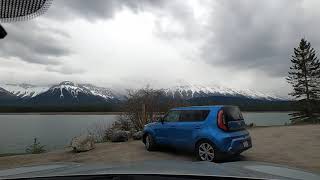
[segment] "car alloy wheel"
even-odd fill
[[[150,147],[150,140],[151,142],[150,137],[151,139],[150,135],[147,135],[145,143],[146,150],[147,149],[151,148]]]
[[[202,143],[201,143],[198,150],[199,156],[202,161],[213,161],[215,157],[215,154],[214,149],[211,144],[210,144],[206,142]]]

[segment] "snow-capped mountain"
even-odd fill
[[[30,99],[29,103],[36,105],[48,105],[52,106],[71,105],[78,105],[102,103],[105,102],[105,99],[99,96],[93,95],[89,89],[83,88],[79,85],[72,82],[66,81],[65,81],[51,87],[46,91],[41,93],[34,97]]]
[[[0,84],[0,88],[1,87],[6,90],[19,97],[24,98],[30,98],[34,97],[43,92],[47,91],[49,88],[49,86],[37,86],[29,84],[24,83],[22,84]]]
[[[0,84],[0,87],[21,98],[27,99],[29,98],[33,98],[39,95],[48,91],[53,92],[60,89],[60,93],[59,97],[63,98],[64,97],[64,93],[69,93],[73,98],[77,98],[78,94],[81,93],[87,94],[89,95],[98,96],[106,100],[109,100],[117,98],[116,97],[112,91],[112,90],[104,87],[100,87],[90,84],[77,84],[70,81],[64,81],[58,84],[43,86],[38,86],[30,84],[23,83],[21,84]]]
[[[64,104],[91,104],[111,102],[117,101],[117,98],[115,97],[110,89],[99,87],[89,84],[79,84],[68,81],[64,81],[60,83],[52,86],[46,91],[39,94],[30,100],[35,104],[57,104],[55,105]]]
[[[39,107],[43,106],[58,107],[62,106],[66,107],[82,106],[95,107],[90,105],[107,105],[116,106],[122,101],[127,94],[121,92],[120,90],[116,91],[112,89],[89,84],[79,84],[69,81],[64,81],[58,84],[45,86],[39,86],[28,84],[0,84],[0,103],[6,105],[11,104],[35,106]],[[166,97],[183,99],[192,103],[203,104],[207,104],[212,102],[217,103],[225,103],[232,104],[242,102],[248,102],[249,104],[254,101],[277,101],[288,100],[288,99],[251,90],[240,90],[218,86],[209,86],[197,85],[185,83],[186,84],[164,89],[160,89]]]
[[[112,100],[118,99],[119,100],[123,98],[127,94],[119,94],[119,92],[111,89],[90,84],[79,84],[69,81],[64,81],[60,83],[55,85],[42,86],[38,86],[30,84],[22,83],[24,84],[0,84],[0,87],[19,97],[24,98],[33,98],[44,93],[48,94],[49,92],[54,93],[52,92],[59,93],[59,98],[62,98],[66,96],[65,93],[70,97],[77,98],[79,93],[88,95],[89,96],[95,96],[100,97],[107,101]],[[248,89],[244,89],[240,90],[231,88],[223,87],[218,85],[208,86],[185,83],[186,84],[170,87],[171,88],[162,89],[166,95],[175,98],[179,98],[188,99],[200,97],[219,96],[236,96],[250,98],[254,99],[275,100],[287,100],[287,98],[265,93],[260,92]]]
[[[91,95],[91,93],[88,89],[84,88],[83,88],[77,84],[74,83],[69,81],[64,81],[56,85],[54,85],[47,91],[44,93],[50,93],[52,94],[57,93],[59,94],[59,98],[63,99],[64,98],[67,96],[69,96],[73,98],[78,98],[78,95],[81,94]],[[43,92],[42,94],[44,94]]]
[[[263,93],[251,90],[238,90],[224,87],[215,85],[215,86],[210,87],[210,86],[187,84],[188,85],[183,85],[175,86],[170,88],[164,89],[163,90],[167,96],[172,96],[173,98],[177,98],[188,99],[200,97],[219,96],[243,97],[255,99],[272,100],[285,100],[285,98],[280,97],[273,95]]]

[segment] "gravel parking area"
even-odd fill
[[[249,129],[253,140],[253,148],[243,153],[239,160],[244,160],[259,161],[277,163],[309,170],[320,173],[320,125],[302,125],[299,126],[258,127]],[[56,162],[68,162],[91,163],[103,163],[107,164],[112,163],[128,163],[147,160],[179,160],[196,161],[192,155],[174,151],[172,150],[166,150],[154,152],[147,152],[144,148],[142,141],[128,141],[130,142],[116,143],[105,143],[97,144],[95,149],[87,152],[79,153],[72,153],[71,149],[67,149],[40,154],[32,155],[21,155],[0,157],[0,169],[29,165],[42,164]]]

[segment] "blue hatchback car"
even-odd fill
[[[143,142],[147,150],[150,151],[154,150],[159,146],[170,146],[179,149],[194,152],[199,160],[206,161],[213,161],[220,160],[227,155],[238,155],[242,152],[252,147],[251,138],[248,131],[245,128],[245,123],[241,112],[239,108],[235,106],[224,106],[203,106],[181,107],[172,109],[162,118],[157,122],[147,124],[144,128],[143,135]]]

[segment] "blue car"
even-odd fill
[[[187,151],[194,152],[199,160],[206,161],[214,161],[223,159],[227,155],[238,155],[242,152],[252,147],[251,138],[248,131],[245,128],[245,123],[241,112],[239,108],[235,106],[224,106],[203,106],[181,107],[172,109],[162,118],[157,122],[147,124],[144,128],[142,140],[147,150],[150,151],[154,150],[159,146],[168,146]]]

